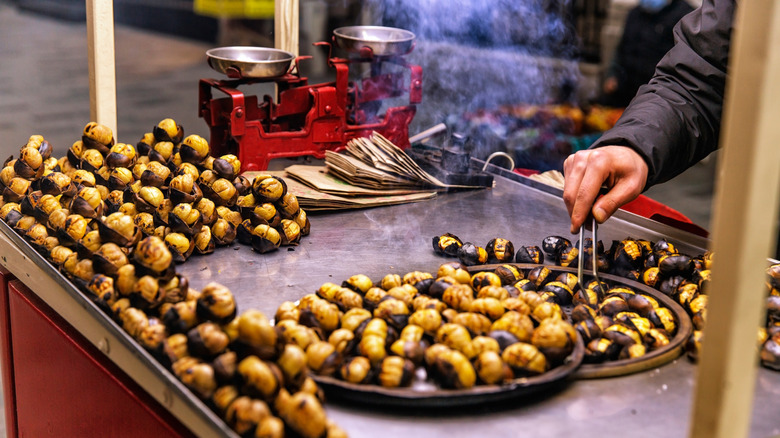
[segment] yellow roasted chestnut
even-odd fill
[[[210,149],[207,141],[202,137],[198,135],[192,134],[183,139],[181,146],[180,151],[182,161],[196,164],[200,163],[209,156]]]

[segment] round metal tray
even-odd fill
[[[689,315],[681,306],[672,299],[661,292],[644,284],[611,274],[599,273],[600,280],[615,284],[625,285],[641,293],[652,296],[662,305],[670,309],[678,323],[677,331],[668,345],[649,352],[640,358],[616,360],[597,364],[583,363],[573,377],[583,379],[613,377],[635,373],[658,367],[668,363],[682,355],[685,350],[685,344],[692,332],[693,328]],[[495,270],[501,264],[472,266],[467,269],[472,273]],[[577,274],[577,269],[551,265],[545,265],[553,272],[557,274],[564,272]],[[509,264],[525,271],[542,265],[510,263]]]
[[[337,28],[333,32],[334,40],[337,46],[351,53],[360,53],[368,48],[373,56],[389,56],[406,54],[412,50],[415,37],[414,33],[406,30],[391,27],[373,26],[349,26]]]
[[[226,75],[231,78],[271,78],[281,76],[288,72],[291,63],[295,57],[289,52],[271,48],[243,46],[233,46],[210,49],[206,52],[209,66],[215,70]]]
[[[354,384],[330,377],[312,375],[313,379],[322,387],[328,397],[360,403],[405,408],[439,408],[476,405],[511,399],[523,399],[531,402],[537,394],[543,391],[546,396],[564,385],[581,364],[584,357],[585,347],[579,335],[574,350],[561,365],[537,376],[516,379],[501,385],[477,385],[468,389],[443,389],[428,381],[422,381],[416,377],[411,387],[401,388],[385,388],[377,385],[363,384]]]

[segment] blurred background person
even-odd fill
[[[647,83],[654,74],[656,64],[673,45],[673,27],[682,17],[692,11],[693,7],[685,0],[640,0],[638,5],[630,10],[626,18],[622,36],[615,50],[612,61],[606,73],[598,104],[615,107],[625,107],[636,94],[640,86]]]

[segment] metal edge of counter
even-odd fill
[[[11,272],[120,368],[196,435],[204,437],[238,437],[210,408],[192,394],[186,387],[69,281],[4,222],[0,220],[0,263]]]
[[[618,210],[612,217],[635,225],[665,236],[676,241],[684,242],[689,245],[698,248],[705,249],[710,246],[710,239],[705,238],[653,220],[624,210]],[[486,167],[487,171],[519,183],[558,197],[562,199],[563,191],[555,187],[542,183],[521,175],[510,170],[488,163]],[[485,162],[472,157],[472,161],[481,169],[485,166]]]

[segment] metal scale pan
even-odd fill
[[[262,79],[278,77],[283,75],[289,71],[291,63],[295,57],[292,53],[272,48],[245,46],[232,46],[211,49],[206,52],[209,66],[215,70],[226,75],[231,78],[247,78]]]
[[[365,53],[375,56],[397,56],[404,55],[410,52],[413,48],[415,36],[412,32],[397,28],[377,26],[349,26],[335,29],[333,32],[334,41],[338,47],[350,53],[360,53],[361,57]]]

